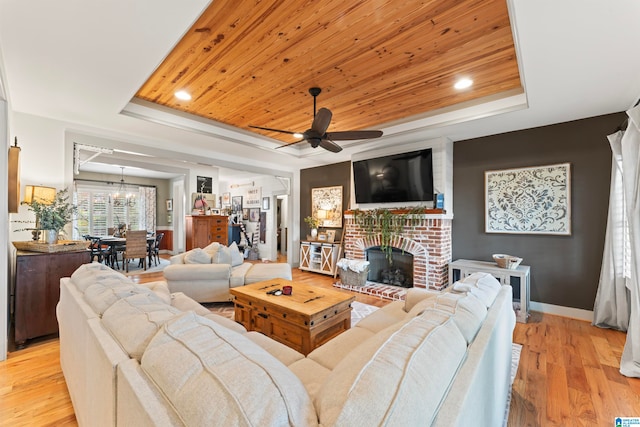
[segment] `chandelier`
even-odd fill
[[[128,193],[126,189],[126,185],[124,179],[124,167],[121,167],[121,178],[119,186],[116,192],[110,198],[110,202],[112,201],[114,206],[119,207],[131,207],[135,206],[135,197],[132,193]],[[124,197],[120,196],[123,195]]]

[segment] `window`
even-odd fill
[[[100,236],[109,235],[109,228],[118,228],[122,223],[132,230],[145,230],[155,232],[156,202],[155,204],[156,192],[154,187],[126,186],[127,194],[114,193],[112,185],[96,183],[86,184],[76,183],[76,190],[74,194],[74,202],[78,208],[78,213],[73,225],[73,240],[81,240],[85,234]]]

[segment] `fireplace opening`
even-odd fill
[[[369,263],[369,271],[367,279],[373,282],[409,288],[413,286],[413,255],[396,248],[392,248],[391,263],[387,258],[387,254],[381,250],[379,246],[369,248],[365,252],[366,258]]]

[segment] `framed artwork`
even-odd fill
[[[197,186],[198,192],[203,193],[212,193],[212,177],[197,176]]]
[[[249,208],[243,208],[242,211],[242,219],[244,220],[248,220],[249,218]]]
[[[311,192],[312,212],[312,217],[319,219],[319,227],[342,228],[342,217],[343,213],[342,208],[342,186],[331,187],[313,188]]]
[[[200,193],[192,193],[192,213],[195,213],[195,211],[200,211],[198,212],[203,213],[210,209],[212,205],[207,197],[212,195],[208,194]]]
[[[260,218],[260,209],[258,208],[250,208],[249,211],[249,221],[254,222],[259,222]]]
[[[327,241],[327,233],[325,232],[321,233],[318,233],[317,238],[318,241]]]
[[[270,201],[269,197],[263,197],[262,200],[262,210],[267,211],[265,210],[269,210],[270,206]]]
[[[491,171],[485,171],[485,233],[491,233],[570,235],[571,235],[571,196],[570,163],[514,169]]]
[[[173,200],[171,199],[166,199],[166,210],[168,211],[172,211],[173,209]]]
[[[234,196],[231,198],[232,212],[241,212],[243,208],[243,197],[241,196]]]
[[[330,243],[335,241],[336,230],[327,230],[326,232],[327,238],[327,242],[331,242]]]
[[[222,198],[221,202],[222,206],[230,206],[231,204],[231,197],[229,192],[226,192],[222,194]]]
[[[254,187],[247,190],[246,194],[245,203],[245,207],[252,208],[260,208],[261,204],[261,187]]]

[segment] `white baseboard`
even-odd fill
[[[591,322],[593,321],[593,311],[568,307],[561,306],[550,304],[531,301],[530,304],[530,311],[534,311],[576,319]]]

